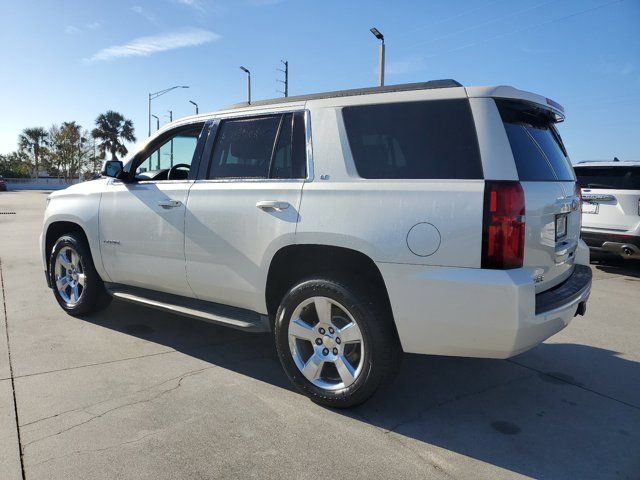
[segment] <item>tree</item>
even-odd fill
[[[50,144],[48,159],[50,174],[55,174],[59,177],[63,177],[67,181],[80,175],[90,159],[89,154],[91,150],[89,139],[89,135],[87,131],[83,131],[81,126],[72,121],[62,123],[60,127],[53,125],[49,131]]]
[[[38,178],[39,166],[39,162],[42,152],[45,147],[48,136],[47,131],[41,127],[35,127],[31,128],[25,128],[18,138],[19,149],[30,153],[33,157],[35,174],[35,178]]]
[[[0,176],[11,178],[26,178],[30,176],[32,171],[30,160],[27,153],[22,151],[17,151],[4,155],[0,155]]]
[[[123,114],[110,110],[105,113],[99,115],[95,121],[96,127],[92,132],[92,136],[100,141],[98,147],[101,158],[105,158],[107,151],[111,154],[111,159],[117,159],[117,154],[122,156],[126,155],[128,151],[123,142],[135,142],[134,129],[132,121],[124,118]]]

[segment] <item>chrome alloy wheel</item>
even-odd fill
[[[83,263],[78,253],[72,247],[66,246],[57,253],[54,269],[56,288],[58,293],[65,303],[71,307],[75,306],[79,301],[84,291],[86,278]]]
[[[362,334],[357,324],[346,308],[334,300],[326,297],[311,297],[302,302],[295,309],[288,326],[288,336],[290,352],[297,367],[304,376],[317,387],[327,390],[339,390],[348,387],[354,383],[363,369],[365,354],[365,346]]]

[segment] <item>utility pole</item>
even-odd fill
[[[384,80],[385,58],[385,46],[384,37],[378,29],[373,26],[370,30],[373,35],[379,40],[381,41],[379,48],[379,65],[378,86],[384,86]]]
[[[279,79],[277,81],[284,84],[284,92],[278,90],[279,93],[283,93],[284,97],[288,97],[288,85],[289,87],[288,80],[289,72],[288,65],[288,61],[282,60],[281,61],[284,65],[284,70],[280,69],[276,69],[279,71],[283,73],[284,73],[284,81],[283,81]]]
[[[247,76],[247,103],[251,105],[251,75],[250,70],[249,70],[243,66],[238,67],[249,76]]]

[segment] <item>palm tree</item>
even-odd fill
[[[34,127],[32,128],[25,128],[18,138],[19,150],[30,152],[33,156],[35,171],[35,178],[38,179],[39,163],[41,152],[46,143],[48,136],[47,131],[41,127]]]
[[[107,152],[111,152],[111,159],[117,159],[117,154],[124,156],[128,151],[123,142],[135,142],[134,129],[132,121],[124,118],[122,114],[110,110],[105,113],[99,115],[95,121],[96,127],[92,132],[92,136],[100,141],[98,147],[102,159],[105,157]]]

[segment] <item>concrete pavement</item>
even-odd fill
[[[396,383],[363,406],[347,411],[333,411],[316,406],[291,388],[277,360],[270,335],[244,333],[115,301],[103,313],[81,320],[68,316],[59,308],[45,283],[37,243],[46,196],[45,192],[0,192],[0,211],[15,211],[16,215],[0,215],[0,255],[6,313],[0,308],[0,479],[139,478],[432,478],[640,478],[640,266],[614,262],[593,263],[595,282],[586,317],[579,317],[566,329],[530,352],[506,361],[407,355]]]

